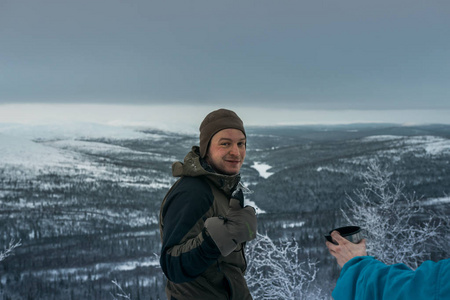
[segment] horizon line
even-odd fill
[[[235,111],[241,118],[246,126],[293,126],[326,125],[375,124],[396,124],[404,126],[417,125],[450,124],[450,109],[343,109],[291,109],[242,105],[196,105],[192,104],[176,105],[171,104],[165,105],[136,105],[114,104],[88,104],[84,103],[76,104],[71,103],[51,104],[24,104],[0,104],[0,123],[29,124],[49,124],[73,122],[94,123],[118,126],[138,126],[155,127],[177,125],[198,127],[202,120],[210,111],[222,108],[227,108]]]

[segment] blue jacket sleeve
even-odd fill
[[[332,294],[335,300],[366,299],[406,299],[410,300],[423,299],[437,300],[440,299],[450,299],[450,259],[442,260],[437,263],[430,261],[424,262],[417,270],[413,271],[403,264],[397,264],[388,266],[372,257],[356,257],[345,264],[342,270],[335,289]]]
[[[213,202],[213,196],[208,184],[200,180],[193,178],[187,177],[182,179],[178,185],[168,196],[163,208],[162,219],[164,225],[160,262],[163,271],[169,280],[176,283],[180,283],[193,280],[205,271],[220,256],[220,252],[212,239],[205,231],[203,227],[203,219],[205,214],[210,208]]]

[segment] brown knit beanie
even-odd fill
[[[206,155],[207,151],[210,141],[215,134],[221,130],[231,128],[240,130],[246,135],[243,123],[236,113],[230,110],[224,109],[218,109],[208,114],[204,119],[200,126],[200,155],[203,159]]]

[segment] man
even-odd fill
[[[181,177],[168,192],[162,203],[160,213],[160,229],[162,245],[160,264],[167,278],[166,293],[169,300],[197,299],[212,299],[216,300],[227,299],[252,299],[243,275],[246,268],[246,261],[244,255],[244,243],[256,237],[256,220],[255,211],[251,206],[243,207],[244,198],[240,185],[240,170],[246,154],[246,134],[242,120],[231,110],[220,109],[207,114],[200,127],[200,147],[194,146],[184,159],[184,163],[177,162],[172,165],[173,176]]]
[[[388,266],[372,257],[367,256],[365,240],[357,244],[352,243],[340,236],[340,234],[335,230],[331,235],[338,245],[328,242],[326,244],[331,254],[336,258],[339,265],[343,267],[335,288],[332,295],[335,300],[348,299],[368,299],[372,300],[381,299],[403,299],[414,300],[431,299],[435,300],[442,299],[450,299],[450,259],[442,260],[436,263],[431,261],[424,262],[419,268],[414,271],[410,269],[404,264],[397,264]]]

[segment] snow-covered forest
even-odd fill
[[[450,176],[450,125],[404,126],[389,124],[357,124],[332,126],[249,127],[247,157],[242,169],[243,182],[254,192],[247,195],[246,201],[258,208],[258,239],[247,246],[249,265],[247,277],[255,299],[329,299],[340,269],[325,247],[323,235],[333,228],[350,224],[362,226],[368,241],[368,252],[389,263],[402,261],[413,267],[427,259],[437,260],[449,256]],[[171,162],[182,160],[193,144],[198,144],[196,134],[148,129],[138,129],[86,124],[71,126],[36,126],[0,124],[0,254],[5,254],[0,261],[0,296],[5,299],[113,299],[119,293],[125,293],[132,299],[165,299],[164,288],[165,280],[158,262],[160,242],[158,223],[159,206],[167,190],[175,180],[171,175]],[[405,230],[413,233],[395,244],[389,233],[403,234]],[[388,227],[370,231],[382,219]],[[404,256],[405,250],[416,255]]]

